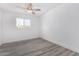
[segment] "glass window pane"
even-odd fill
[[[31,26],[31,22],[30,19],[25,19],[24,21],[24,25],[27,26]]]
[[[16,18],[16,25],[17,27],[21,27],[25,24],[23,24],[23,19],[21,18]]]

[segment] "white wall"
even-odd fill
[[[45,39],[60,45],[64,47],[68,48],[74,51],[79,52],[79,4],[61,4],[63,5],[59,6],[48,12],[44,15],[42,17],[42,37]]]
[[[32,15],[25,15],[20,13],[13,13],[13,12],[8,12],[8,11],[5,11],[3,12],[1,11],[1,13],[0,13],[0,34],[1,36],[0,36],[0,43],[8,43],[8,42],[19,41],[19,40],[27,40],[28,39],[36,38],[39,37],[39,33],[40,32],[39,29],[40,27],[39,27],[39,22],[40,22],[39,17],[33,16]],[[27,18],[31,20],[31,28],[24,28],[24,29],[20,29],[18,30],[16,26],[16,19],[17,17],[22,17],[27,19]],[[1,34],[1,33],[3,31],[3,33]],[[3,37],[2,40],[1,37]],[[1,22],[3,22],[2,24]],[[2,36],[2,34],[4,35]],[[2,30],[2,29],[4,29]],[[1,18],[2,18],[2,19]],[[3,25],[3,26],[2,25]]]
[[[3,24],[2,17],[2,12],[0,12],[0,46],[2,44],[3,36],[3,27],[2,22]]]
[[[63,5],[59,6],[48,12],[44,15],[43,15],[41,19],[39,18],[41,17],[38,17],[30,15],[25,15],[20,13],[16,13],[5,11],[0,11],[0,45],[1,43],[14,42],[12,41],[26,40],[28,39],[40,37],[41,34],[43,38],[50,41],[60,45],[64,47],[68,48],[74,51],[79,52],[79,4],[61,4]],[[32,22],[32,27],[30,28],[26,28],[22,30],[18,30],[16,27],[16,17],[20,16],[18,17],[30,18]],[[41,26],[40,20],[43,20],[41,21],[42,23],[42,24]],[[40,30],[42,31],[40,34]],[[40,29],[41,27],[42,29],[42,30]]]

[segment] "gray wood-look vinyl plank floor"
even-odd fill
[[[4,45],[0,46],[0,56],[79,56],[79,53],[77,53],[75,52],[60,46],[56,44],[50,42],[41,38],[37,38],[35,39],[25,40],[16,42],[3,44]]]

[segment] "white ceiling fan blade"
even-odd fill
[[[31,11],[33,12],[31,13],[35,15],[35,12]]]
[[[41,9],[31,9],[34,11],[41,11]]]
[[[18,8],[22,9],[26,9],[26,8],[19,6],[15,6]]]

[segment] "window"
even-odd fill
[[[22,28],[29,27],[31,26],[31,22],[30,19],[26,19],[20,18],[16,18],[16,25],[18,28]]]
[[[29,19],[25,19],[24,22],[24,26],[26,26],[30,27],[31,25],[31,21]]]

